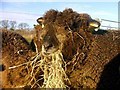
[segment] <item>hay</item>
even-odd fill
[[[31,85],[31,89],[32,88],[36,85],[35,84],[39,85],[39,88],[64,88],[68,87],[64,82],[68,81],[70,82],[65,72],[66,66],[66,64],[63,58],[63,56],[60,50],[58,50],[58,51],[52,54],[50,55],[52,56],[43,56],[42,54],[38,54],[31,63],[32,67],[32,72],[28,75],[31,75],[32,79],[31,77],[31,81],[28,83]],[[40,69],[41,70],[44,72],[43,77],[37,80],[35,77],[36,73],[38,73]],[[38,82],[43,79],[44,79],[43,85],[41,87]],[[36,66],[37,67],[36,71],[34,74],[34,70]],[[30,84],[31,83],[34,79],[34,84]],[[38,59],[39,55],[41,57],[39,61]]]
[[[57,51],[59,52],[57,52],[53,54],[52,55],[52,61],[48,63],[47,62],[44,66],[44,71],[43,69],[44,73],[44,82],[42,87],[45,88],[66,88],[67,87],[64,83],[64,81],[70,80],[67,78],[67,76],[64,69],[65,69],[65,64],[67,63],[65,63],[61,52]],[[45,59],[44,61],[46,61]]]
[[[39,88],[37,87],[42,88],[68,88],[68,86],[64,83],[66,82],[70,83],[70,82],[65,72],[66,70],[66,63],[63,58],[63,56],[60,50],[59,50],[54,53],[50,55],[52,56],[43,56],[42,53],[40,53],[31,58],[32,59],[27,62],[16,66],[9,67],[9,69],[13,69],[26,65],[26,67],[28,70],[28,75],[26,84],[23,86],[31,86],[31,88],[37,88],[35,87]],[[41,86],[40,81],[42,81],[42,85]],[[42,70],[43,74],[40,73]],[[40,78],[37,77],[42,77]]]

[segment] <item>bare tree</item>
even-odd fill
[[[2,20],[0,23],[3,28],[8,29],[9,25],[9,21],[7,20]]]
[[[29,28],[29,25],[26,23],[20,23],[18,26],[19,29],[25,29]]]
[[[16,27],[17,22],[15,21],[11,21],[9,22],[10,26],[10,30],[14,30]]]

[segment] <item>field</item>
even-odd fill
[[[31,42],[31,41],[35,36],[35,30],[15,30],[15,32],[21,35],[29,42]]]

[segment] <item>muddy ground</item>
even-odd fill
[[[67,66],[67,70],[66,73],[71,83],[66,82],[67,85],[71,88],[95,88],[99,89],[104,88],[106,89],[116,87],[120,88],[120,41],[120,31],[113,31],[115,30],[107,31],[101,30],[97,32],[89,33],[86,32],[81,30],[80,34],[83,35],[84,38],[86,42],[84,49],[80,49],[79,53],[75,56],[76,60],[72,61],[72,59],[70,58],[66,58],[65,55],[66,54],[68,55],[68,53],[66,53],[65,52],[64,57],[66,60],[66,62],[69,62]],[[23,37],[18,34],[6,31],[0,31],[0,32],[4,32],[2,35],[2,46],[1,50],[2,54],[2,69],[0,72],[0,73],[2,76],[2,83],[1,87],[6,88],[19,88],[23,86],[28,82],[27,76],[28,72],[25,64],[19,67],[15,68],[11,68],[9,67],[15,66],[28,62],[31,58],[31,57],[35,55],[35,52],[32,51],[29,44]],[[76,40],[76,43],[80,43],[78,42]]]

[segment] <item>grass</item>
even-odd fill
[[[31,85],[31,89],[32,87],[33,89],[35,84],[39,86],[41,88],[65,88],[69,86],[65,85],[64,81],[69,81],[69,80],[65,72],[65,67],[66,69],[65,65],[66,65],[62,55],[61,51],[58,50],[58,51],[54,53],[50,56],[49,57],[47,56],[43,56],[42,58],[41,56],[43,55],[39,54],[38,54],[30,64],[32,68],[32,73],[31,71],[29,75],[31,75],[32,79],[31,77],[31,82],[34,81],[34,84],[28,83]],[[40,69],[44,72],[43,77],[39,79],[35,78],[36,76],[36,74],[35,73],[38,73],[39,73]],[[38,82],[43,79],[44,79],[43,85],[41,87]],[[37,57],[41,57],[40,59],[40,60],[37,59],[39,58]],[[34,69],[36,72],[34,73]],[[37,67],[37,69],[34,68]]]
[[[15,32],[21,35],[30,43],[31,41],[35,36],[35,30],[30,30],[32,31],[28,30],[15,30]]]
[[[18,68],[24,65],[26,65],[28,69],[28,75],[27,79],[28,79],[27,81],[29,82],[26,82],[26,86],[31,86],[31,88],[35,88],[36,86],[40,88],[69,88],[65,83],[65,82],[69,82],[70,84],[70,82],[67,76],[65,70],[66,72],[66,63],[63,58],[63,56],[60,50],[58,50],[58,51],[54,53],[50,56],[46,56],[42,55],[42,53],[37,54],[33,57],[30,58],[32,59],[27,62],[16,66],[10,67],[9,68],[9,69],[13,69]],[[41,81],[44,80],[42,84],[42,85],[38,82]],[[43,74],[40,74],[40,73],[42,69]],[[38,76],[41,76],[41,78],[36,77]]]

